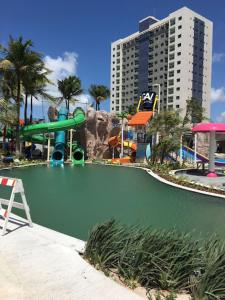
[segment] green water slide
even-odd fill
[[[84,111],[80,108],[76,108],[74,112],[73,118],[71,119],[60,121],[45,123],[36,124],[25,126],[21,129],[21,133],[24,137],[29,136],[33,136],[33,135],[46,133],[60,131],[64,130],[68,130],[77,126],[81,125],[85,120],[85,115]]]

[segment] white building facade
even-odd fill
[[[141,94],[147,91],[154,91],[158,94],[160,93],[160,109],[179,109],[184,116],[186,109],[186,100],[194,98],[201,103],[205,110],[205,116],[210,117],[211,66],[212,64],[212,36],[213,26],[212,22],[191,10],[184,7],[172,13],[166,18],[162,20],[158,20],[153,17],[147,17],[139,22],[139,31],[123,39],[118,40],[112,43],[111,48],[111,92],[110,111],[118,113],[122,111],[127,111],[129,106],[137,103]]]

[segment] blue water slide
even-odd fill
[[[65,141],[65,131],[61,130],[63,131],[59,131],[55,132],[55,145],[50,162],[51,165],[54,166],[63,166],[64,162]],[[62,107],[59,112],[58,115],[58,121],[63,121],[67,119],[68,114],[68,110],[64,107]]]

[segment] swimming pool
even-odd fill
[[[225,200],[182,190],[167,185],[157,181],[141,169],[110,166],[90,165],[83,167],[72,167],[68,165],[63,168],[53,168],[45,166],[40,166],[7,170],[2,170],[0,174],[5,176],[21,178],[23,181],[28,202],[30,206],[33,221],[39,224],[81,239],[87,239],[88,233],[94,225],[110,218],[115,218],[126,224],[150,225],[155,228],[176,228],[182,231],[195,231],[193,235],[217,233],[222,236],[225,232],[224,222],[225,218]],[[0,187],[1,196],[6,197],[9,193],[9,187]]]

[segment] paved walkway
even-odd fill
[[[108,278],[88,264],[78,253],[84,246],[84,242],[46,228],[35,224],[32,229],[27,226],[23,226],[15,230],[4,236],[0,236],[0,299],[9,300],[67,300],[144,300],[143,298],[131,291]]]

